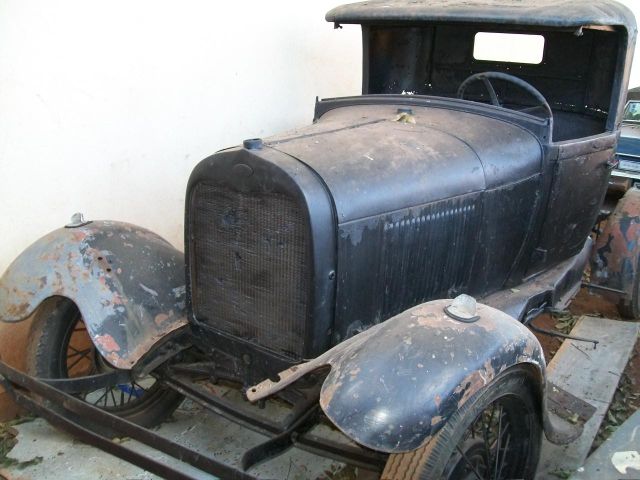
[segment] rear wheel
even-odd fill
[[[29,369],[33,375],[43,378],[73,378],[107,372],[115,370],[104,359],[95,348],[89,336],[83,319],[76,305],[70,299],[56,299],[54,305],[46,309],[36,318],[30,341]],[[82,393],[77,396],[97,407],[143,426],[150,427],[158,424],[172,414],[184,398],[174,391],[162,386],[152,375],[124,384],[116,384],[108,387]]]
[[[381,478],[385,480],[468,480],[533,479],[539,458],[542,431],[540,416],[535,394],[532,390],[527,372],[523,369],[515,368],[497,379],[485,389],[479,392],[456,412],[430,442],[414,451],[390,456]]]

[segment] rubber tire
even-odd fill
[[[59,297],[49,301],[47,305],[43,305],[34,320],[28,351],[28,369],[30,374],[42,378],[59,378],[63,376],[61,369],[60,353],[59,349],[64,342],[69,331],[73,326],[79,312],[77,306],[70,299]],[[135,408],[122,412],[111,412],[117,415],[139,425],[146,427],[156,426],[169,417],[183,401],[184,397],[173,390],[159,386],[150,399],[145,399]]]
[[[455,413],[438,433],[425,445],[413,451],[400,454],[391,454],[381,476],[381,480],[433,480],[440,479],[448,461],[462,437],[476,417],[496,399],[509,394],[518,396],[533,417],[531,422],[532,448],[530,456],[527,460],[523,479],[529,480],[534,478],[540,455],[542,436],[542,426],[539,403],[528,371],[520,367],[514,367],[499,377],[487,387],[477,393]]]

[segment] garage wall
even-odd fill
[[[634,59],[634,63],[632,68],[632,72],[630,84],[630,88],[632,88],[640,86],[640,42],[636,47],[636,51]],[[640,0],[616,0],[620,3],[625,5],[632,10],[636,18],[637,23],[640,25]]]
[[[359,94],[361,52],[359,27],[347,26],[335,32],[323,15],[341,0],[298,0],[213,2],[209,0],[149,0],[98,2],[94,0],[0,0],[0,245],[0,273],[23,248],[47,232],[66,223],[73,212],[82,211],[88,219],[118,219],[147,226],[181,248],[184,188],[190,171],[199,160],[221,148],[239,143],[245,138],[269,135],[310,121],[315,96],[325,97]],[[633,85],[640,85],[640,61],[634,68]],[[626,0],[629,4],[640,18],[640,1]]]

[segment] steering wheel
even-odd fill
[[[482,81],[490,96],[491,104],[498,107],[502,107],[490,79],[502,80],[513,84],[524,90],[537,100],[546,112],[549,118],[553,118],[553,113],[550,106],[545,98],[537,89],[527,82],[515,76],[499,72],[482,72],[470,76],[463,81],[458,90],[457,95],[459,99],[464,99],[464,95],[467,88],[471,83],[478,81]]]

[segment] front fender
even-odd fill
[[[320,397],[321,407],[334,424],[355,441],[372,449],[392,453],[412,451],[428,441],[465,402],[507,368],[522,363],[530,364],[538,372],[540,384],[544,385],[545,360],[539,342],[529,330],[510,316],[489,306],[477,305],[477,314],[480,318],[475,323],[466,323],[455,320],[443,312],[452,300],[435,300],[411,309],[345,341],[314,360],[281,372],[279,382],[267,380],[246,391],[249,400],[256,401],[280,390],[311,371],[329,364],[331,370],[323,384]]]
[[[184,261],[183,254],[153,232],[131,224],[111,221],[95,221],[79,227],[58,229],[41,238],[25,250],[9,267],[0,279],[0,319],[9,322],[24,320],[46,299],[53,296],[62,296],[73,300],[79,308],[91,337],[98,350],[109,363],[118,368],[129,369],[156,343],[167,334],[186,324]]]

